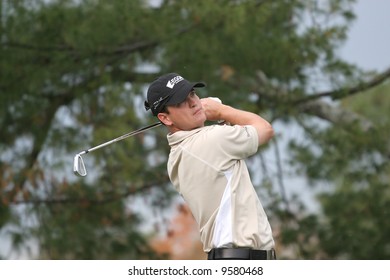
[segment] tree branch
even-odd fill
[[[41,46],[35,45],[16,42],[5,42],[0,45],[17,49],[19,49],[42,52],[66,52],[70,54],[78,54],[81,52],[73,47],[67,46]],[[91,52],[92,56],[107,55],[116,55],[120,54],[129,53],[146,49],[157,45],[157,42],[153,41],[142,41],[129,45],[121,46],[111,50],[106,50]]]
[[[300,110],[305,113],[313,115],[330,122],[347,128],[353,124],[358,123],[363,132],[367,132],[375,128],[374,124],[368,120],[353,112],[347,110],[341,107],[332,106],[324,101],[317,100],[313,100],[300,105],[299,106]]]
[[[279,149],[278,140],[274,139],[273,140],[273,141],[275,149],[275,153],[277,169],[277,180],[280,188],[282,199],[285,205],[287,211],[290,212],[290,208],[289,203],[287,196],[285,187],[284,182],[283,175],[284,173],[282,167],[282,162]]]
[[[135,194],[147,192],[154,187],[160,184],[161,185],[160,179],[158,182],[152,182],[146,185],[141,188],[135,188],[131,187],[126,191],[122,193],[118,193],[108,192],[100,194],[103,198],[99,198],[93,199],[89,196],[78,198],[73,199],[69,198],[50,198],[44,199],[22,200],[15,200],[8,203],[11,205],[24,205],[31,204],[35,205],[40,204],[74,204],[83,203],[100,204],[104,204],[112,202]]]
[[[376,131],[376,126],[371,121],[359,115],[340,106],[338,106],[324,100],[318,100],[318,98],[326,96],[332,96],[334,100],[352,95],[369,89],[379,85],[390,78],[390,67],[389,69],[368,82],[351,88],[346,88],[336,91],[325,92],[306,97],[295,101],[291,99],[287,91],[272,84],[263,73],[260,71],[256,74],[258,91],[254,91],[259,95],[259,103],[266,101],[265,103],[283,105],[278,109],[286,107],[286,110],[298,110],[298,113],[303,113],[318,117],[343,128],[348,131],[352,127],[358,125],[363,132]],[[390,145],[385,153],[386,157],[390,158]]]
[[[158,41],[153,41],[140,41],[127,45],[121,46],[111,49],[102,50],[89,53],[93,56],[106,55],[106,56],[113,55],[118,55],[131,53],[137,51],[141,51],[149,48],[153,48],[161,43]],[[67,52],[71,54],[78,54],[81,52],[74,47],[68,46],[41,46],[23,43],[17,42],[5,42],[0,44],[5,47],[9,47],[19,49],[43,52]],[[180,28],[176,33],[168,37],[170,38],[182,35],[198,25],[197,23],[190,25],[186,27]]]
[[[323,100],[316,100],[323,96],[331,96],[335,97],[336,93],[345,93],[337,96],[340,98],[354,94],[368,89],[378,85],[390,77],[390,67],[388,70],[374,78],[374,79],[367,83],[350,88],[344,88],[337,91],[332,91],[317,94],[303,98],[299,100],[292,100],[287,91],[272,84],[262,72],[258,72],[256,76],[258,80],[258,95],[260,96],[260,100],[266,100],[274,104],[284,104],[288,109],[292,108],[300,110],[298,112],[309,114],[323,119],[340,126],[347,128],[354,124],[358,123],[363,131],[368,131],[375,128],[374,124],[357,114],[339,106],[332,106],[332,104]]]
[[[375,87],[387,80],[390,76],[390,68],[373,78],[370,82],[362,83],[354,87],[350,88],[344,88],[332,91],[327,91],[319,93],[314,94],[294,101],[293,103],[295,104],[299,104],[307,102],[312,100],[317,99],[324,97],[330,97],[334,100],[340,99],[346,97],[346,96],[350,96],[355,94]]]

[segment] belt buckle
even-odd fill
[[[272,248],[271,250],[267,250],[267,260],[276,260],[276,254],[274,249]]]

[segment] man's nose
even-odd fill
[[[190,106],[190,107],[194,107],[196,104],[196,97],[194,96],[188,96],[188,102]]]

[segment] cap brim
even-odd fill
[[[204,87],[207,85],[205,83],[201,82],[195,82],[197,83],[193,83],[192,86],[195,87]]]
[[[184,101],[187,97],[193,88],[205,87],[206,85],[205,83],[201,82],[194,82],[196,83],[191,83],[185,84],[175,92],[165,105],[175,105],[180,103]]]

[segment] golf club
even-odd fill
[[[83,151],[75,155],[73,165],[73,171],[76,175],[80,176],[84,176],[83,177],[87,175],[87,171],[81,155],[86,154],[93,151],[106,146],[124,139],[138,134],[146,131],[152,128],[162,125],[162,123],[158,122],[142,128],[136,130],[123,135],[112,140],[91,148]],[[217,102],[222,103],[222,102],[219,98],[215,97],[208,97],[210,98]],[[224,121],[224,120],[220,120],[216,122],[223,125]]]
[[[82,158],[81,155],[86,154],[93,151],[106,146],[114,143],[124,139],[138,134],[146,131],[155,127],[162,125],[162,123],[158,122],[142,128],[136,130],[123,135],[112,140],[99,145],[83,151],[75,155],[73,165],[73,171],[76,175],[80,176],[84,176],[83,177],[87,175],[87,171],[86,169]]]

